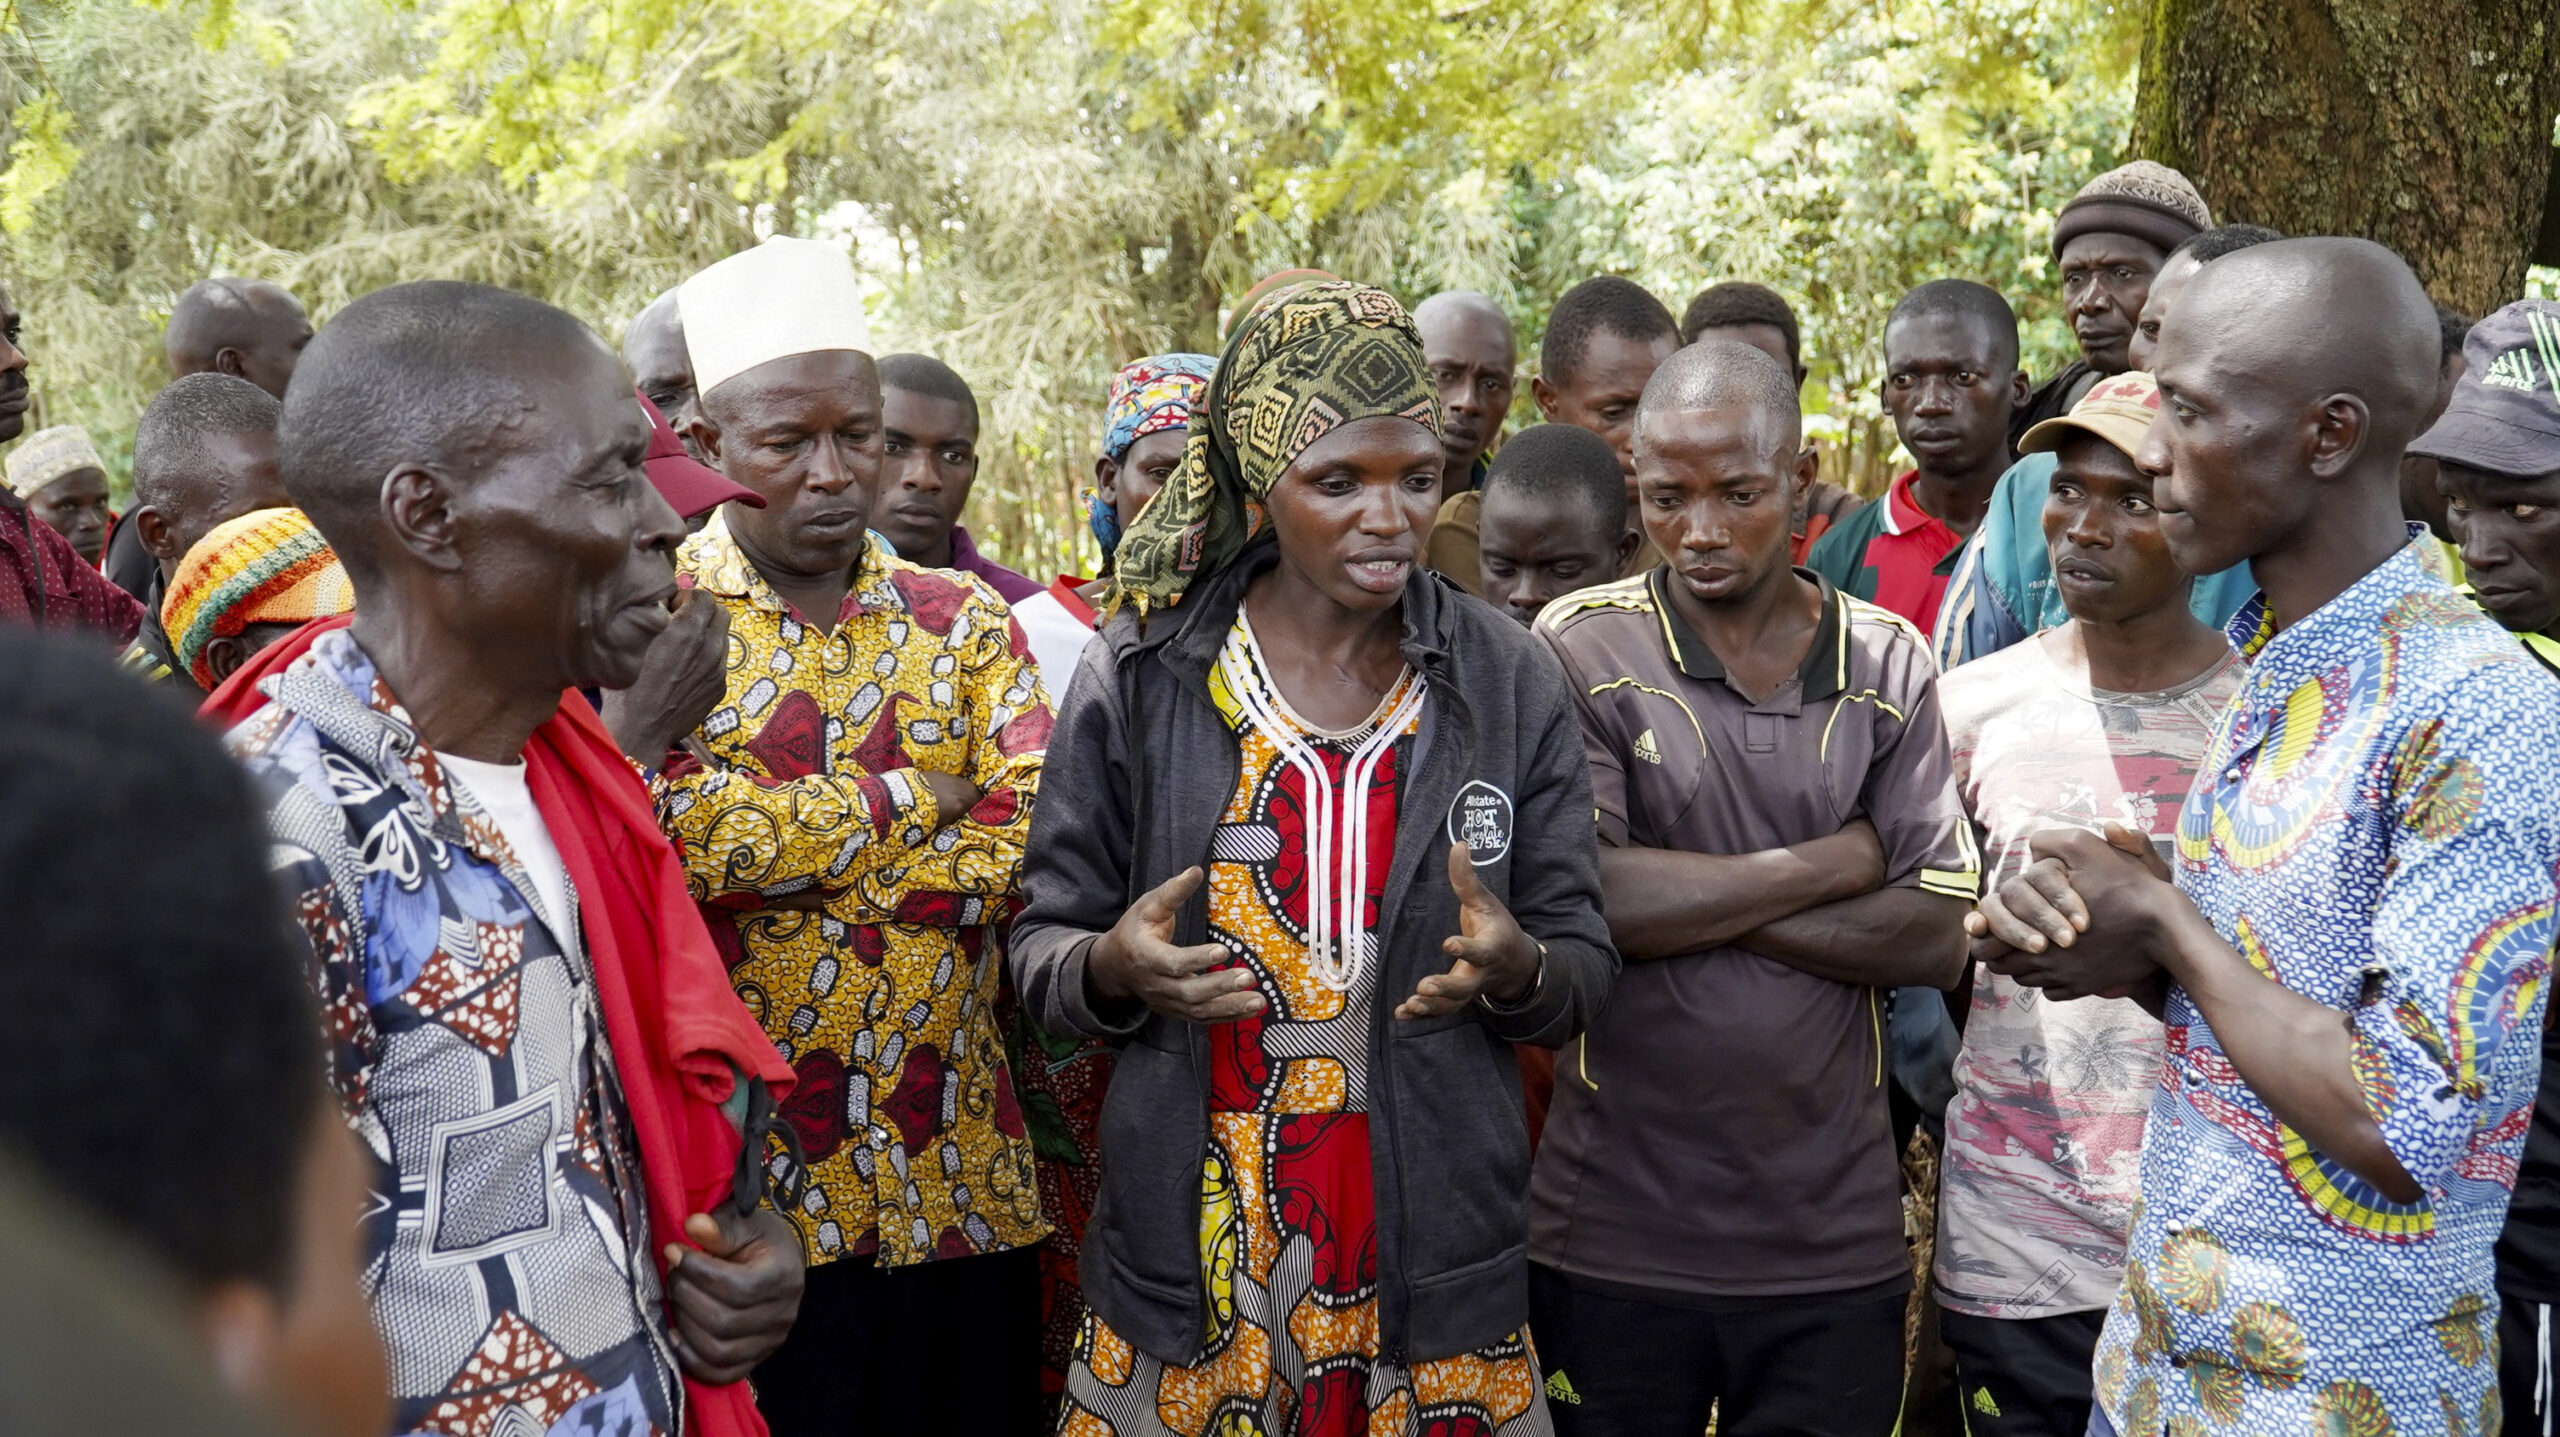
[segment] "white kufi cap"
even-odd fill
[[[78,426],[65,425],[46,428],[28,436],[5,460],[6,487],[22,499],[30,498],[56,481],[83,469],[104,470],[104,464],[88,434]]]
[[[778,236],[706,268],[679,286],[677,299],[697,392],[706,396],[729,379],[772,360],[818,351],[871,351],[871,341],[855,270],[845,251],[823,242]]]

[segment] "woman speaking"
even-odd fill
[[[1122,538],[1108,621],[1066,686],[1037,804],[1012,955],[1016,984],[1040,1022],[1123,1048],[1102,1117],[1101,1190],[1080,1265],[1090,1307],[1059,1430],[1075,1434],[1543,1433],[1549,1429],[1527,1317],[1524,1208],[1529,1158],[1512,1043],[1559,1046],[1590,1021],[1617,964],[1601,914],[1585,753],[1560,676],[1515,624],[1418,567],[1443,467],[1436,396],[1412,322],[1391,295],[1353,282],[1318,282],[1274,292],[1236,329],[1193,417],[1180,467]]]

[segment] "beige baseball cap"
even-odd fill
[[[2129,458],[2137,452],[2144,434],[2162,406],[2158,385],[2150,374],[2140,371],[2128,371],[2099,380],[2074,406],[2068,415],[2045,420],[2027,429],[2018,446],[2021,453],[2048,452],[2057,449],[2068,431],[2076,430],[2093,434],[2124,452]]]

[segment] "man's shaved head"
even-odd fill
[[[205,444],[212,436],[274,432],[282,410],[278,400],[244,381],[225,375],[202,373],[183,377],[162,390],[147,407],[135,432],[132,465],[133,500],[138,504],[166,505],[191,476],[204,468]]]
[[[291,379],[302,350],[314,334],[301,304],[284,287],[267,281],[215,278],[198,282],[182,294],[172,312],[165,339],[167,359],[174,377],[214,371],[242,378],[280,398]]]
[[[2390,251],[2367,240],[2327,237],[2267,242],[2231,254],[2200,269],[2165,319],[2151,361],[2163,401],[2134,458],[2152,476],[2162,532],[2181,568],[2202,575],[2251,559],[2273,603],[2315,604],[2336,591],[2328,567],[2361,558],[2398,529],[2401,454],[2435,407],[2440,380],[2440,328],[2435,308],[2405,263]]]
[[[431,280],[390,286],[350,304],[316,337],[283,406],[277,444],[286,488],[336,550],[357,592],[353,638],[374,655],[395,694],[406,684],[444,685],[547,717],[564,687],[623,688],[634,682],[678,592],[672,556],[686,529],[645,475],[653,431],[622,363],[586,325],[548,304],[487,285]],[[510,759],[502,736],[470,757]]]
[[[1799,393],[1792,374],[1773,357],[1755,346],[1731,340],[1706,340],[1678,351],[1658,368],[1645,388],[1637,422],[1637,445],[1642,446],[1649,426],[1658,416],[1723,408],[1746,408],[1768,416],[1759,431],[1775,452],[1792,454],[1801,444],[1801,413]]]
[[[1791,368],[1757,344],[1710,338],[1678,351],[1656,369],[1643,394],[1632,443],[1638,490],[1636,513],[1654,547],[1667,561],[1675,606],[1749,603],[1771,592],[1770,585],[1794,582],[1788,572],[1793,503],[1815,476],[1816,458],[1802,447],[1798,388]]]
[[[311,343],[278,419],[278,457],[288,494],[319,526],[354,574],[370,563],[384,477],[407,465],[445,468],[465,478],[499,453],[522,445],[543,420],[528,403],[525,376],[554,373],[581,356],[613,361],[601,340],[575,318],[540,301],[495,287],[456,281],[421,281],[395,285],[365,296],[341,311]]]
[[[1515,392],[1517,361],[1516,333],[1508,315],[1486,295],[1470,291],[1448,291],[1429,296],[1413,310],[1413,317],[1443,410],[1444,493],[1460,492],[1475,483],[1478,464],[1505,424]]]
[[[2356,238],[2322,237],[2269,242],[2240,250],[2208,265],[2190,282],[2179,311],[2164,327],[2161,361],[2165,368],[2177,356],[2206,355],[2231,377],[2307,403],[2329,393],[2354,393],[2374,411],[2375,444],[2387,446],[2393,461],[2435,403],[2441,364],[2441,330],[2435,306],[2405,262],[2382,245]]]
[[[1429,318],[1446,315],[1480,317],[1497,323],[1508,333],[1513,327],[1505,311],[1488,296],[1476,291],[1452,290],[1439,292],[1427,297],[1414,308],[1412,316],[1417,326],[1423,325]]]
[[[132,461],[133,505],[125,518],[167,578],[188,549],[221,524],[249,512],[286,503],[275,461],[275,433],[282,408],[276,399],[246,381],[225,374],[201,373],[177,379],[150,402],[136,429]]]

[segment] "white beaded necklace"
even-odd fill
[[[1241,609],[1237,619],[1245,644],[1225,646],[1219,658],[1223,677],[1251,726],[1263,734],[1302,780],[1308,805],[1309,855],[1307,962],[1315,979],[1330,991],[1348,992],[1368,958],[1365,894],[1369,850],[1368,797],[1376,768],[1403,730],[1422,711],[1426,684],[1399,679],[1399,695],[1356,746],[1346,764],[1342,790],[1338,795],[1323,763],[1300,736],[1300,726],[1275,709],[1276,682],[1267,696],[1254,671],[1272,672]],[[1343,803],[1348,803],[1345,840],[1337,853],[1333,832]]]

